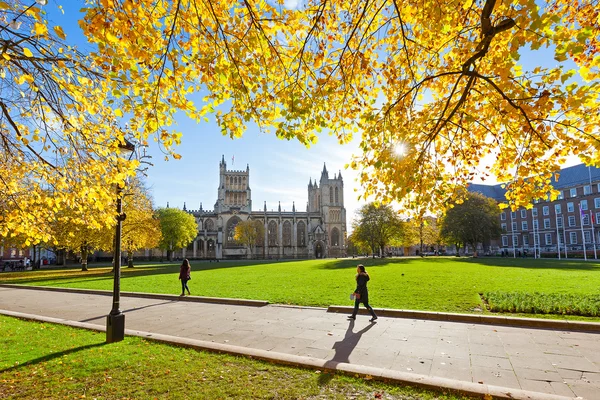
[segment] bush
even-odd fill
[[[525,313],[538,314],[573,315],[596,317],[600,316],[600,295],[562,294],[555,294],[516,292],[485,292],[483,297],[487,304],[490,311],[495,312]]]

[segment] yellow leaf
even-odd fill
[[[63,30],[60,26],[56,26],[52,28],[58,37],[64,40],[66,39],[66,36]]]
[[[33,57],[33,53],[28,48],[24,48],[23,51],[24,55],[28,57]]]
[[[11,59],[11,58],[7,53],[3,53],[2,55],[5,60],[10,61]]]
[[[120,109],[116,109],[114,112],[117,117],[123,117],[123,113]]]
[[[34,24],[34,28],[36,35],[46,35],[48,31],[47,26],[44,24],[42,24],[37,22]]]

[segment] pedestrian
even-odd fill
[[[365,307],[370,313],[372,317],[369,321],[374,322],[378,318],[372,308],[369,304],[368,299],[368,295],[367,282],[371,279],[365,269],[364,265],[360,264],[357,267],[357,271],[356,280],[357,284],[356,288],[354,292],[355,303],[352,315],[347,318],[355,321],[358,311],[359,307],[359,303],[362,302]]]
[[[187,283],[191,278],[190,271],[191,273],[191,267],[189,262],[188,259],[184,259],[180,268],[179,280],[180,279],[181,280],[182,288],[182,292],[180,296],[185,296],[186,289],[189,296],[191,294],[189,289]]]

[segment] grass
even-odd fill
[[[362,399],[372,398],[393,399],[454,399],[465,398],[450,394],[356,378],[343,375],[278,365],[235,356],[212,353],[157,343],[134,337],[128,337],[121,342],[106,345],[104,333],[77,329],[59,325],[26,321],[0,315],[0,336],[2,344],[2,356],[0,360],[0,399],[74,398],[107,399],[185,399],[190,398],[223,399],[235,398],[246,399]]]
[[[464,258],[429,257],[423,258],[357,259],[285,261],[275,262],[256,261],[192,262],[192,279],[189,284],[193,295],[269,300],[273,303],[305,305],[310,306],[350,305],[348,298],[355,286],[354,274],[357,263],[362,262],[370,274],[370,302],[373,307],[466,313],[478,312],[484,308],[479,293],[494,292],[519,292],[533,294],[588,296],[600,296],[600,265],[594,262],[579,260],[492,258]],[[77,268],[0,274],[0,282],[111,290],[113,278],[107,267],[93,267],[86,273]],[[146,264],[122,271],[121,291],[180,294],[178,275],[179,264]],[[598,321],[600,317],[582,317],[564,316],[583,320]]]
[[[539,314],[576,315],[595,317],[600,317],[600,295],[562,294],[553,293],[549,294],[542,293],[502,292],[488,292],[483,294],[490,310],[494,312],[528,313]]]

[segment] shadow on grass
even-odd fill
[[[536,259],[532,258],[494,257],[481,257],[477,258],[457,258],[457,260],[464,262],[496,267],[506,267],[532,269],[547,269],[570,270],[595,271],[600,271],[600,260],[590,260],[586,261],[582,259]]]
[[[13,366],[0,370],[0,373],[16,370],[32,365],[40,363],[49,361],[53,359],[62,357],[66,355],[75,353],[89,349],[106,345],[105,341],[99,343],[86,345],[78,347],[55,353],[43,356],[26,362],[18,365]]]

